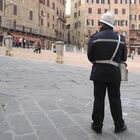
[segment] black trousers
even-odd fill
[[[93,109],[92,118],[94,125],[98,127],[100,129],[102,129],[104,117],[104,110],[105,100],[106,90],[108,91],[108,95],[110,106],[111,112],[115,127],[118,128],[118,129],[123,127],[124,123],[124,121],[122,117],[122,109],[120,95],[120,83],[116,84],[111,83],[99,82],[94,82],[94,104]]]
[[[36,48],[34,51],[34,52],[39,53],[41,53],[41,48]]]

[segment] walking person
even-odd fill
[[[131,54],[132,61],[134,59],[135,51],[133,50]]]
[[[114,32],[113,29],[114,20],[114,16],[112,12],[108,11],[102,15],[100,20],[99,21],[99,32],[96,33],[92,35],[89,41],[88,46],[88,50],[87,55],[90,62],[93,63],[90,79],[91,80],[93,81],[94,89],[94,102],[92,116],[93,123],[92,121],[91,127],[95,132],[99,134],[102,133],[103,122],[104,118],[104,110],[105,100],[106,90],[108,91],[108,95],[110,106],[111,113],[114,123],[115,128],[113,132],[118,133],[125,131],[127,127],[124,121],[122,113],[122,109],[120,96],[121,74],[118,65],[120,61],[126,61],[127,57],[127,49],[124,37],[120,35],[120,43],[119,45],[118,42],[118,37],[119,39],[118,33]],[[118,51],[113,59],[113,63],[109,63],[109,61],[113,55],[115,50],[117,46],[117,43],[119,46]]]
[[[3,39],[3,44],[5,47],[6,48],[5,55],[10,56],[12,56],[12,53],[11,53],[13,45],[13,40],[14,40],[10,33],[11,32],[7,32]]]
[[[3,35],[4,34],[0,33],[0,46],[2,47]]]
[[[34,52],[39,53],[41,53],[41,41],[38,39],[35,43],[35,48]]]

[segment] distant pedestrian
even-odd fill
[[[96,33],[92,35],[89,41],[88,48],[88,58],[91,63],[93,63],[90,79],[91,80],[93,81],[94,87],[94,103],[92,117],[93,122],[92,123],[91,128],[97,133],[102,133],[103,122],[104,118],[104,109],[105,101],[106,89],[108,92],[108,94],[111,112],[115,127],[114,131],[115,133],[119,133],[125,131],[126,129],[127,128],[123,119],[121,102],[120,95],[120,85],[121,77],[120,70],[118,66],[120,61],[126,61],[127,57],[127,49],[125,41],[123,36],[119,36],[116,32],[113,31],[114,16],[112,12],[108,11],[107,13],[103,14],[100,20],[99,21],[99,32]],[[110,61],[114,53],[116,48],[119,44],[119,48],[116,54],[113,58],[113,62],[111,64]],[[121,41],[118,45],[119,40],[119,37]]]
[[[1,32],[0,35],[0,46],[2,46],[3,36]]]
[[[134,59],[135,51],[133,50],[131,54],[132,61]]]
[[[22,41],[22,47],[25,48],[26,42],[26,40],[23,36]]]
[[[26,41],[27,47],[29,50],[30,46],[30,42],[29,37]]]
[[[6,52],[5,52],[7,56],[11,56],[13,54],[11,54],[13,43],[13,38],[10,33],[11,32],[7,32],[6,36],[4,36],[3,41],[3,45],[5,46],[6,50]]]
[[[35,43],[35,48],[34,52],[39,53],[41,53],[41,41],[38,39]]]

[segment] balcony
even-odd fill
[[[6,18],[2,20],[1,23],[0,27],[10,29],[14,29],[13,23],[11,19],[6,19]]]
[[[66,18],[61,15],[57,13],[57,17],[55,17],[65,23],[66,22]]]
[[[28,33],[37,34],[41,34],[41,36],[43,32],[43,36],[45,34],[43,30],[43,28],[40,32],[38,27],[35,28],[33,27],[27,27],[22,24],[22,25],[18,23],[16,23],[16,21],[11,20],[13,19],[3,18],[3,21],[2,19],[0,27],[3,28],[16,31]]]

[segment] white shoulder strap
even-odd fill
[[[111,58],[111,62],[113,60],[116,54],[119,47],[120,41],[120,35],[118,33],[118,41],[117,46],[114,53]]]

